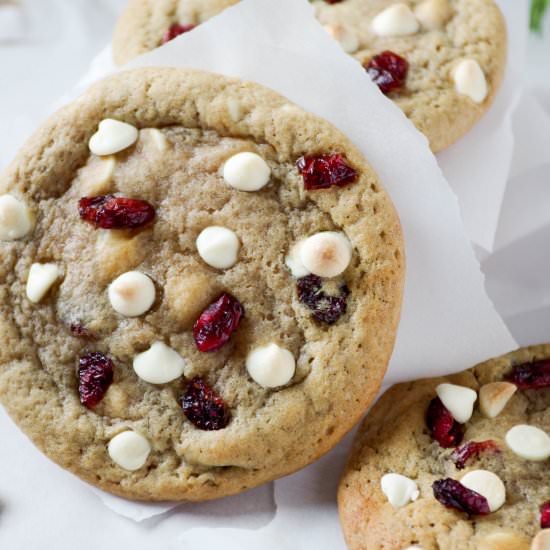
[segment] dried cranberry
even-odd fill
[[[91,408],[98,404],[103,398],[113,380],[113,374],[114,366],[112,360],[101,352],[93,352],[85,355],[80,358],[78,371],[79,379],[79,393],[81,403],[87,407]]]
[[[311,274],[297,280],[298,297],[300,301],[312,310],[314,318],[329,325],[335,323],[346,313],[347,307],[347,298],[350,292],[346,285],[340,286],[340,296],[333,296],[329,295],[322,290],[322,279],[315,275]]]
[[[478,457],[483,452],[487,451],[496,452],[500,452],[498,445],[492,440],[487,440],[478,442],[472,441],[468,442],[455,450],[451,453],[450,458],[458,469],[463,469],[467,461],[472,457]]]
[[[181,403],[185,416],[198,428],[202,430],[217,430],[225,428],[229,422],[230,418],[230,413],[223,400],[206,382],[205,380],[199,377],[196,377],[190,381],[184,394],[181,399]]]
[[[447,507],[471,514],[485,515],[490,513],[490,509],[486,498],[474,491],[465,487],[459,482],[450,478],[435,481],[432,486],[435,498],[442,504]]]
[[[342,187],[355,182],[358,176],[357,171],[347,164],[346,160],[342,154],[322,154],[320,155],[308,155],[300,157],[296,162],[297,167],[303,177],[305,190],[313,190],[326,189],[332,186]]]
[[[216,351],[228,342],[232,334],[238,327],[241,320],[244,315],[244,308],[237,299],[227,293],[224,293],[204,311],[196,322],[193,328],[194,338],[198,349],[202,352]]]
[[[153,206],[146,201],[109,195],[79,199],[79,212],[81,219],[91,223],[97,227],[105,229],[131,229],[140,227],[150,222],[155,216],[155,210]]]
[[[184,25],[176,23],[170,26],[163,35],[161,43],[163,45],[180,35],[190,31],[194,29],[197,25],[189,24]]]
[[[371,59],[365,66],[367,72],[373,81],[379,88],[386,95],[395,90],[402,88],[405,83],[409,66],[407,60],[391,51],[384,51]]]
[[[91,331],[85,327],[82,323],[78,322],[74,322],[70,324],[70,331],[72,335],[79,338],[92,339],[96,339],[96,335]]]
[[[541,507],[541,511],[540,524],[542,529],[545,529],[550,528],[550,501],[546,501]]]
[[[426,419],[427,427],[431,430],[433,438],[439,443],[442,448],[447,448],[459,445],[463,436],[461,425],[456,421],[448,410],[443,404],[438,396],[431,401],[427,412]]]
[[[325,2],[329,4],[333,4],[341,2],[343,0],[325,0]]]
[[[550,360],[546,359],[522,364],[514,366],[511,377],[511,381],[522,390],[529,389],[539,389],[550,386]]]

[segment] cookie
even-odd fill
[[[319,20],[364,67],[383,92],[395,102],[422,133],[426,135],[434,152],[441,151],[456,141],[470,129],[488,109],[494,98],[502,80],[506,62],[506,29],[502,14],[493,0],[420,0],[402,3],[391,0],[345,0],[328,3],[323,0],[315,0]]]
[[[130,0],[127,5],[122,15],[117,22],[112,42],[113,58],[116,64],[121,65],[140,55],[157,47],[183,33],[188,32],[200,24],[223,11],[227,7],[236,4],[240,0]]]
[[[400,384],[387,391],[368,414],[357,435],[349,461],[340,484],[338,497],[340,516],[348,547],[353,550],[390,548],[397,550],[411,548],[457,550],[540,550],[548,548],[550,538],[550,487],[548,483],[548,469],[550,457],[550,344],[521,349],[478,365],[471,369],[455,375]]]
[[[328,32],[339,41],[344,49],[358,60],[384,93],[396,103],[421,132],[426,135],[434,153],[443,150],[464,135],[490,107],[502,80],[506,61],[506,28],[501,12],[493,0],[413,0],[404,3],[393,0],[314,0],[317,16]],[[233,4],[237,0],[173,0],[169,1],[131,0],[118,24],[113,41],[114,60],[120,64],[163,43]]]
[[[355,423],[378,391],[394,342],[401,301],[404,269],[400,225],[392,204],[363,156],[337,129],[259,85],[201,72],[153,68],[119,74],[98,84],[79,99],[53,116],[30,140],[0,180],[0,399],[17,424],[52,460],[102,489],[127,497],[148,500],[203,500],[236,493],[304,467],[334,446]]]

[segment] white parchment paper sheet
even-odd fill
[[[514,149],[514,136],[512,126],[512,116],[522,89],[528,18],[527,2],[512,0],[497,0],[508,24],[508,44],[507,67],[502,85],[489,112],[461,139],[454,145],[437,155],[439,163],[454,192],[458,197],[466,230],[472,241],[479,247],[489,252],[494,249],[494,243],[502,200],[504,195]]]

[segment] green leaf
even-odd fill
[[[530,25],[530,29],[535,32],[542,32],[542,22],[544,15],[546,11],[550,5],[550,0],[531,0]]]

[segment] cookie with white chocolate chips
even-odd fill
[[[400,226],[394,208],[364,157],[337,129],[259,85],[205,73],[172,69],[144,69],[116,75],[94,86],[83,97],[54,115],[30,140],[0,181],[0,399],[14,420],[50,458],[90,482],[119,495],[144,500],[202,500],[236,493],[304,467],[334,446],[359,418],[379,389],[393,345],[399,315],[404,272]],[[284,260],[301,241],[300,275],[295,277]]]
[[[550,486],[547,481],[550,456],[550,345],[540,345],[522,349],[486,362],[459,374],[396,385],[383,395],[367,416],[357,435],[352,452],[340,484],[338,498],[341,521],[349,548],[353,550],[420,548],[424,550],[546,550],[550,537]]]
[[[470,129],[489,108],[501,83],[506,63],[506,30],[503,17],[494,0],[353,0],[314,0],[319,20],[363,66],[382,92],[392,99],[421,132],[425,134],[434,152],[441,151],[456,141]]]
[[[469,130],[489,108],[501,83],[506,63],[506,30],[504,20],[494,0],[312,0],[319,20],[326,29],[341,45],[343,49],[359,61],[384,94],[391,98],[427,137],[434,152],[445,149]],[[239,1],[237,0],[131,0],[119,21],[113,39],[113,50],[116,63],[121,64],[176,37]]]

